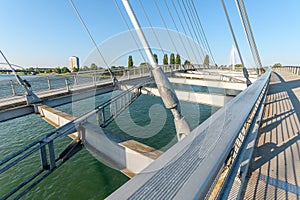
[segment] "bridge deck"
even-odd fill
[[[244,199],[300,199],[300,113],[300,81],[299,77],[288,72],[274,72],[271,77],[270,87],[266,101],[266,104],[261,126],[259,132],[259,136],[254,153],[250,169],[251,175],[246,186]]]

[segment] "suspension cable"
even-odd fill
[[[150,19],[141,1],[142,0],[139,0],[140,8],[141,6],[144,15],[145,15],[147,22],[148,22],[153,34],[154,34],[155,38],[158,43],[159,47],[163,54],[164,55],[165,55],[165,51],[163,49],[159,39],[154,29]]]
[[[236,6],[238,10],[241,21],[243,26],[247,41],[249,46],[253,61],[254,61],[256,66],[258,66],[259,65],[256,58],[255,53],[253,50],[253,44],[250,38],[249,31],[245,21],[244,14],[242,10],[241,9],[241,4],[240,6],[239,1],[236,1]]]
[[[188,37],[187,32],[184,26],[178,11],[176,6],[175,5],[174,0],[171,0],[172,4],[178,19],[179,19],[180,24],[183,30],[186,37],[186,39],[194,56],[196,60],[197,57],[190,41],[187,37],[187,35]],[[191,62],[193,61],[191,60],[190,60]]]
[[[123,21],[126,25],[127,28],[130,33],[130,34],[134,41],[141,56],[145,63],[147,63],[147,61],[141,50],[141,48],[140,48],[138,43],[132,32],[132,30],[131,30],[129,25],[122,12],[118,3],[117,4],[117,0],[114,0],[116,6],[120,14]],[[149,68],[148,64],[147,67]]]
[[[189,60],[191,60],[191,58],[188,51],[187,52],[187,48],[184,42],[183,43],[182,35],[180,33],[178,28],[176,24],[173,16],[167,3],[166,0],[164,0],[164,2],[167,8],[169,14],[171,18],[175,28],[177,32],[181,42],[183,46]]]
[[[106,65],[108,70],[110,74],[114,84],[117,84],[118,81],[117,80],[109,66],[100,50],[95,41],[91,33],[85,23],[78,10],[73,2],[73,0],[69,0],[69,1],[77,15],[84,28],[88,34],[92,42],[97,50],[97,51],[102,59],[102,60],[105,64]]]
[[[200,19],[199,15],[197,11],[193,0],[191,0],[192,7],[196,15],[196,17],[198,21],[201,31],[203,35],[203,37],[207,46],[209,52],[214,63],[215,64],[216,64],[213,53],[212,52],[209,44],[204,30]]]
[[[181,5],[179,1],[179,0],[177,2],[178,4],[182,15],[185,23],[191,36],[194,41],[195,41],[194,35],[193,35],[190,27],[185,15]],[[195,46],[199,54],[200,56],[201,53],[197,47],[198,46]],[[193,44],[195,45],[195,43]]]
[[[251,81],[249,79],[249,75],[247,70],[244,64],[244,62],[238,45],[233,29],[229,16],[227,10],[224,0],[222,0],[222,3],[225,14],[229,25],[230,31],[231,29],[232,36],[234,40],[234,42],[236,46],[239,56],[241,62],[243,67],[243,73],[246,80],[246,82],[247,86],[251,85]]]
[[[158,10],[159,15],[163,23],[165,28],[167,31],[169,37],[174,48],[177,53],[179,53],[175,44],[172,36],[171,35],[166,23],[166,22],[163,17],[158,5],[156,0],[154,0],[155,5],[157,10]]]
[[[192,9],[190,4],[188,0],[187,3],[187,7],[189,10],[191,14],[191,19],[193,20],[190,20],[194,22],[193,23],[195,26],[195,31],[196,29],[195,33],[197,33],[200,39],[202,47],[205,49],[206,53],[208,53],[208,51],[206,45],[204,41],[203,36],[199,30],[199,28],[197,20],[196,21],[194,10]]]
[[[184,1],[185,0],[183,0],[181,1],[184,7],[184,9],[188,18],[189,22],[189,23],[191,26],[194,34],[196,38],[196,42],[197,41],[199,45],[199,47],[201,43],[195,30],[195,28],[193,24],[189,13],[186,5]],[[201,55],[202,53],[203,59],[204,61],[205,56],[206,56],[201,48],[200,51]]]
[[[253,34],[250,24],[249,20],[245,7],[244,2],[241,0],[236,0],[236,6],[237,6],[244,29],[247,39],[250,49],[253,59],[256,64],[256,65],[258,68],[262,68],[262,66],[259,54],[257,48],[255,40]]]

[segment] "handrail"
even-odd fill
[[[173,146],[138,175],[124,185],[109,197],[108,199],[128,198],[139,199],[140,195],[146,196],[150,198],[154,197],[158,199],[179,199],[184,197],[186,199],[202,199],[207,197],[216,183],[223,168],[231,153],[237,139],[242,131],[246,136],[248,129],[245,128],[252,119],[257,111],[258,106],[263,100],[262,96],[267,94],[267,89],[271,72],[270,68],[259,79],[220,109],[204,122],[196,128],[183,140]],[[235,152],[239,153],[239,148],[235,147]],[[157,183],[159,183],[159,187],[156,187]]]

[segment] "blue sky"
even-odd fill
[[[89,59],[94,49],[93,45],[71,6],[69,0],[30,0],[26,1],[18,0],[1,0],[0,13],[0,48],[12,63],[18,64],[26,67],[33,66],[45,67],[68,66],[68,56],[77,55],[83,63],[89,64]],[[300,28],[299,24],[300,14],[300,0],[294,0],[250,0],[244,0],[250,20],[263,65],[272,65],[279,62],[285,65],[300,65]],[[103,44],[116,35],[128,30],[117,9],[113,0],[73,0],[90,30],[97,44]],[[233,41],[221,5],[221,0],[194,0],[212,51],[217,64],[230,64],[230,51]],[[248,68],[253,64],[238,14],[233,0],[226,0],[234,28]],[[164,27],[152,0],[141,0],[154,27]],[[124,43],[120,40],[104,45],[102,51],[115,57],[119,47],[126,44],[125,37],[121,35],[124,39]],[[138,0],[130,0],[133,8],[143,27],[149,27]],[[167,22],[170,29],[175,29],[162,0],[157,1],[164,14],[164,18]],[[126,59],[128,55],[124,55],[111,64],[118,65],[127,65]],[[142,59],[134,57],[135,64],[141,63]],[[117,0],[123,12],[125,13],[121,0]],[[98,55],[99,65],[104,64]],[[170,6],[172,1],[166,0]],[[128,49],[134,48],[133,44]],[[4,62],[1,57],[0,62]]]

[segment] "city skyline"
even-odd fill
[[[45,67],[68,66],[68,57],[75,55],[82,61],[81,66],[85,65],[95,49],[91,41],[80,22],[69,1],[59,1],[43,2],[35,0],[29,2],[4,1],[0,9],[1,26],[6,28],[0,34],[0,48],[6,55],[10,62],[27,67]],[[257,1],[245,2],[250,21],[264,67],[280,62],[284,65],[300,65],[300,60],[297,56],[297,49],[300,44],[298,37],[300,30],[294,23],[300,16],[297,11],[300,6],[300,2],[293,0],[283,2],[277,1]],[[122,19],[114,2],[106,0],[101,2],[93,1],[84,2],[73,0],[87,25],[96,43],[100,45],[117,35],[121,35],[128,30]],[[215,59],[218,65],[230,65],[230,52],[233,42],[220,1],[209,2],[205,1],[195,1],[201,21]],[[248,66],[254,66],[251,57],[234,1],[227,1],[228,10],[245,59]],[[142,3],[147,10],[153,27],[165,28],[154,6],[153,1],[146,1]],[[132,6],[143,27],[149,26],[138,1],[131,0]],[[106,57],[112,56],[116,61],[110,65],[127,65],[127,54],[117,60],[114,55],[107,55]],[[112,46],[101,50],[107,54],[112,54],[122,45],[118,43]],[[165,12],[164,17],[170,29],[176,30],[167,12]],[[121,1],[117,1],[128,22],[128,18]],[[102,63],[97,56],[96,64],[102,67]],[[166,10],[161,0],[160,7]],[[135,64],[142,62],[138,57]],[[0,62],[4,62],[1,57]]]

